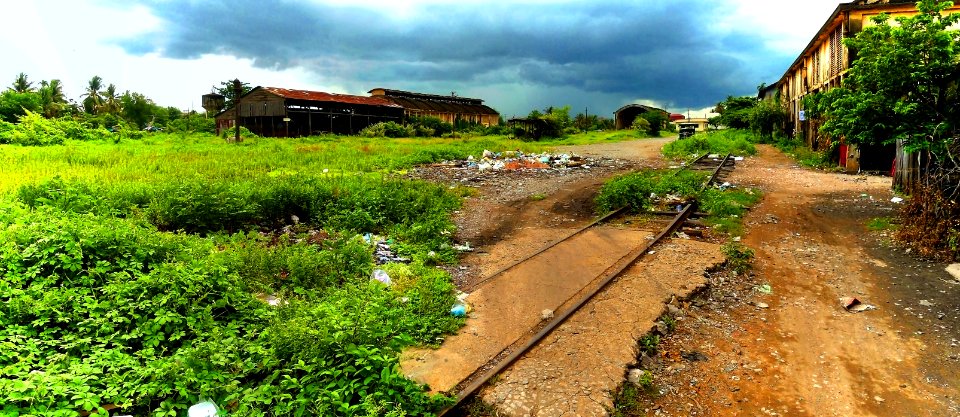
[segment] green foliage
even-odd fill
[[[871,218],[866,225],[867,229],[874,232],[881,231],[896,230],[898,226],[893,223],[893,219],[889,217],[878,217],[876,218]]]
[[[420,137],[440,137],[453,131],[453,125],[447,123],[436,117],[427,116],[423,117],[417,117],[411,118],[408,122],[414,129],[415,136]]]
[[[749,119],[749,124],[752,130],[760,136],[761,140],[771,140],[776,136],[783,136],[782,127],[787,118],[787,112],[781,102],[774,100],[761,100],[751,111]]]
[[[14,90],[5,90],[0,95],[0,121],[12,123],[17,121],[29,112],[38,113],[42,111],[42,98],[40,94],[30,91],[22,92],[18,92]]]
[[[702,133],[698,133],[688,138],[671,142],[665,145],[662,150],[663,155],[669,158],[684,158],[706,154],[717,154],[724,155],[729,153],[736,155],[755,155],[757,151],[753,143],[754,137],[749,131],[737,129],[725,129]]]
[[[389,403],[398,408],[394,415],[429,413],[448,403],[444,397],[428,397],[419,386],[401,376],[398,365],[399,349],[412,343],[431,344],[463,323],[447,313],[454,300],[453,287],[445,272],[418,264],[410,265],[395,289],[369,280],[372,248],[360,239],[333,237],[316,246],[308,240],[291,239],[275,243],[254,234],[211,239],[161,232],[142,222],[64,211],[57,207],[95,207],[100,197],[78,197],[90,188],[60,181],[59,196],[50,191],[21,189],[20,197],[40,204],[34,209],[7,203],[0,212],[0,306],[0,399],[6,413],[41,413],[45,410],[91,411],[110,404],[121,404],[123,412],[141,415],[167,410],[180,413],[201,398],[212,398],[233,414],[375,416]],[[283,303],[274,308],[254,297],[257,292],[280,294]]]
[[[831,148],[815,151],[805,144],[803,140],[799,138],[778,137],[773,144],[780,150],[797,161],[802,166],[820,169],[827,169],[836,165],[831,162],[831,150],[836,148]],[[834,147],[839,144],[835,142],[831,145]]]
[[[651,356],[656,355],[660,341],[660,336],[653,333],[649,333],[640,338],[638,342],[640,352]]]
[[[641,135],[648,135],[651,129],[651,124],[646,118],[637,116],[634,120],[631,125],[631,129],[635,130]]]
[[[654,209],[652,196],[658,196],[675,195],[682,199],[697,197],[699,187],[705,179],[705,175],[689,171],[681,171],[676,173],[664,171],[642,171],[617,177],[607,182],[603,187],[595,200],[598,211],[604,213],[626,206],[630,207],[635,213]]]
[[[757,104],[757,97],[747,96],[738,97],[728,96],[725,101],[718,103],[715,108],[715,112],[719,114],[717,122],[724,127],[735,129],[746,129],[750,127],[750,119],[754,108]]]
[[[208,117],[195,113],[191,113],[184,117],[178,117],[167,122],[166,126],[167,130],[173,133],[199,133],[216,134],[216,120],[212,117]],[[167,114],[171,113],[168,109]]]
[[[533,110],[528,116],[529,119],[536,119],[542,122],[538,127],[540,138],[559,138],[570,132],[569,129],[575,129],[569,114],[570,110],[570,105],[560,107],[555,107],[551,106],[545,109],[542,113],[537,110]]]
[[[26,146],[46,146],[63,144],[65,140],[101,140],[110,137],[110,133],[103,129],[92,129],[81,123],[71,119],[47,119],[38,113],[29,112],[21,118],[19,123],[0,130],[0,143],[16,144]]]
[[[660,135],[661,130],[665,129],[668,121],[668,114],[664,112],[653,110],[655,111],[648,111],[637,117],[642,118],[648,122],[648,130],[646,133],[651,136],[655,137]]]
[[[748,271],[752,268],[752,260],[754,256],[754,251],[742,244],[737,242],[730,242],[723,245],[722,250],[726,258],[727,264],[730,268],[740,274],[746,273]]]
[[[369,126],[361,130],[360,135],[373,138],[377,137],[384,138],[402,138],[415,136],[415,129],[412,127],[402,125],[392,121],[380,122]]]
[[[225,98],[224,108],[230,108],[234,106],[234,102],[236,98],[236,94],[234,86],[234,80],[228,80],[224,81],[221,81],[219,85],[215,85],[211,87],[211,93],[223,95]],[[240,82],[240,90],[241,96],[252,90],[252,87],[246,82]]]
[[[943,151],[948,143],[955,140],[960,111],[956,104],[959,98],[957,86],[960,78],[956,65],[960,59],[960,32],[951,29],[960,19],[960,14],[942,15],[952,3],[935,0],[922,0],[917,3],[918,15],[896,18],[896,24],[890,24],[888,15],[882,14],[874,18],[875,25],[866,28],[853,38],[845,40],[847,46],[856,51],[857,57],[844,80],[842,87],[829,90],[816,100],[813,109],[824,117],[822,131],[836,137],[843,137],[851,143],[870,144],[889,144],[902,139],[907,151],[930,150],[936,153]]]

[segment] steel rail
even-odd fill
[[[705,188],[715,181],[717,176],[727,163],[727,162],[731,160],[731,154],[728,153],[713,172],[707,181],[704,183],[702,188]]]
[[[615,269],[602,276],[599,284],[592,290],[581,298],[568,309],[551,321],[529,340],[498,363],[479,378],[475,380],[459,392],[453,404],[438,413],[438,417],[442,416],[459,405],[468,397],[472,395],[492,378],[511,365],[556,328],[562,324],[636,261],[649,251],[649,249],[674,232],[690,216],[694,205],[688,204],[678,213],[670,224],[665,228],[652,240],[645,243],[641,248],[630,252],[612,265]]]
[[[624,206],[609,213],[599,218],[568,235],[554,241],[539,249],[533,253],[506,266],[489,275],[485,278],[467,288],[468,292],[474,290],[488,281],[513,268],[534,257],[543,253],[553,247],[603,222],[624,212],[629,206]]]

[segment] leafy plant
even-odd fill
[[[737,242],[730,242],[722,245],[722,250],[726,258],[727,264],[730,268],[740,274],[746,273],[748,271],[752,268],[752,260],[754,256],[754,251],[742,244]]]

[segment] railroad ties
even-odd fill
[[[597,284],[583,288],[564,311],[559,311],[552,319],[541,323],[506,347],[491,359],[462,380],[449,392],[456,393],[455,403],[437,415],[441,417],[458,406],[466,399],[475,394],[491,380],[506,370],[578,311],[632,265],[649,253],[654,246],[678,232],[684,231],[693,236],[699,236],[704,224],[694,218],[706,215],[694,212],[695,204],[685,204],[676,212],[656,212],[647,214],[671,216],[671,221],[658,232],[656,236],[622,256],[591,282]],[[621,208],[574,232],[493,273],[470,289],[475,289],[515,268],[521,267],[532,259],[554,248],[561,247],[566,242],[625,212],[625,209]],[[712,155],[703,155],[681,169],[707,171],[712,174],[703,185],[704,188],[714,185],[726,178],[735,166],[735,159],[729,154],[723,157]]]

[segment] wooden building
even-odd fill
[[[652,111],[657,111],[663,113],[664,117],[664,120],[668,120],[670,114],[664,110],[650,106],[639,104],[628,104],[617,110],[614,114],[615,125],[616,129],[629,129],[636,118],[642,114]]]
[[[777,83],[777,90],[763,90],[761,99],[776,95],[785,105],[788,115],[785,128],[787,133],[799,135],[813,149],[823,149],[833,140],[819,133],[819,124],[807,117],[803,105],[803,99],[808,95],[840,86],[855,57],[843,43],[843,39],[851,37],[873,24],[871,19],[881,13],[887,13],[892,19],[916,14],[915,0],[858,0],[839,4],[834,11]],[[851,145],[841,144],[840,149],[840,163],[849,171],[890,171],[896,152],[895,146],[864,149]],[[953,6],[947,13],[960,11],[960,6]]]
[[[428,94],[380,88],[376,88],[369,91],[372,97],[385,99],[403,108],[405,116],[409,118],[418,117],[435,117],[447,123],[454,124],[459,121],[486,126],[499,125],[499,113],[493,109],[483,104],[483,100],[452,95],[448,96]]]
[[[402,107],[381,97],[367,97],[311,91],[258,86],[242,96],[240,100],[240,125],[261,136],[276,137],[298,137],[325,133],[346,134],[354,134],[366,127],[375,123],[389,121],[402,122],[404,111]],[[215,115],[218,135],[222,130],[233,128],[235,118],[235,109],[231,107]]]

